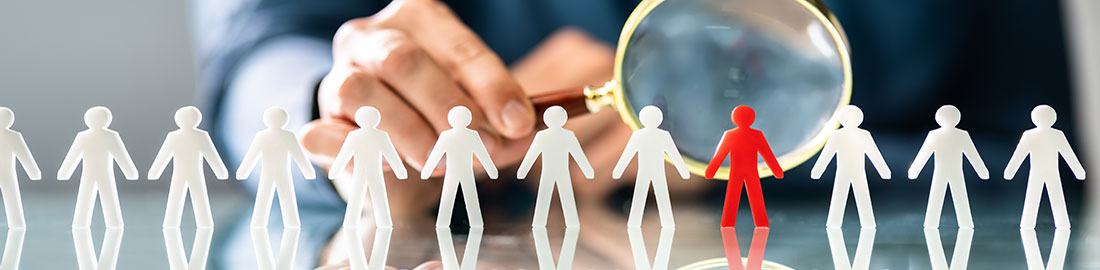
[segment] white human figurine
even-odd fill
[[[1020,231],[1022,243],[1024,250],[1025,261],[1027,265],[1027,269],[1063,269],[1070,235],[1070,229],[1064,228],[1059,228],[1055,229],[1051,246],[1045,265],[1041,254],[1035,229],[1031,228],[1022,228]]]
[[[669,269],[669,262],[675,230],[675,227],[662,226],[658,240],[655,255],[651,265],[648,255],[643,235],[640,227],[627,227],[628,239],[631,246],[631,251],[634,259],[635,269],[639,270],[660,269]]]
[[[956,237],[953,254],[949,264],[941,242],[941,239],[938,228],[925,227],[924,231],[932,268],[933,270],[950,269],[967,269],[967,267],[974,230],[973,228],[960,228]],[[1031,268],[1034,269],[1043,269],[1041,268]]]
[[[557,185],[566,227],[574,227],[579,226],[576,204],[568,164],[570,155],[577,162],[586,178],[590,179],[594,178],[594,171],[582,150],[581,145],[572,131],[562,128],[567,119],[566,111],[561,106],[552,106],[544,112],[543,119],[548,129],[537,132],[518,170],[518,179],[524,179],[539,155],[543,155],[542,170],[532,225],[534,227],[546,227],[553,187]]]
[[[452,234],[449,227],[437,227],[436,230],[438,243],[440,252],[440,260],[443,265],[442,269],[447,270],[473,270],[477,269],[478,255],[480,249],[480,245],[484,232],[484,228],[480,227],[471,227],[468,232],[464,246],[464,251],[460,263],[456,252]]]
[[[301,228],[284,228],[281,237],[278,254],[275,254],[271,246],[271,235],[266,227],[253,227],[250,231],[254,250],[258,265],[257,269],[288,270],[301,268],[301,266],[294,266],[297,254],[301,232]]]
[[[41,180],[41,172],[20,132],[15,131],[10,129],[14,122],[14,113],[8,108],[0,106],[0,190],[4,199],[5,211],[9,228],[26,228],[20,192],[17,179],[15,163],[18,160],[31,180]]]
[[[957,128],[961,115],[958,109],[951,105],[945,105],[936,111],[936,121],[941,127],[937,129],[930,131],[908,172],[909,179],[915,179],[931,156],[935,153],[934,171],[924,225],[925,228],[938,228],[946,189],[950,184],[958,224],[960,228],[974,228],[962,170],[962,157],[966,157],[981,179],[989,179],[989,173],[975,147],[968,132]]]
[[[366,106],[358,109],[355,115],[355,120],[360,129],[350,132],[347,136],[329,171],[329,179],[345,178],[344,173],[348,163],[354,157],[353,171],[351,179],[353,185],[357,187],[349,199],[344,219],[344,226],[356,226],[360,218],[366,193],[369,188],[376,223],[377,227],[393,227],[391,219],[382,170],[383,158],[388,162],[395,175],[400,179],[407,179],[407,172],[394,146],[387,133],[376,128],[380,121],[380,112],[375,107]]]
[[[292,159],[296,164],[307,180],[315,178],[315,171],[307,159],[304,148],[299,144],[295,134],[285,129],[289,117],[287,111],[280,107],[271,107],[264,112],[263,119],[268,128],[257,133],[235,175],[238,180],[247,179],[258,162],[263,161],[251,224],[254,227],[267,227],[273,196],[278,191],[284,226],[290,228],[298,228],[300,224],[295,194],[290,169]]]
[[[649,187],[652,184],[659,213],[662,227],[674,227],[675,223],[672,212],[666,178],[664,161],[666,154],[672,162],[680,175],[684,180],[690,177],[689,172],[669,132],[658,128],[664,118],[662,112],[657,106],[647,106],[641,109],[639,116],[643,128],[633,132],[625,147],[624,151],[613,170],[613,179],[619,179],[636,153],[638,157],[638,168],[633,199],[628,220],[628,227],[640,227]]]
[[[164,236],[170,269],[196,269],[194,270],[205,269],[213,234],[213,227],[208,227],[198,228],[196,229],[189,257],[185,253],[181,230],[177,227],[165,228],[162,231]]]
[[[1025,131],[1004,172],[1005,180],[1011,180],[1024,159],[1030,155],[1030,169],[1025,196],[1024,208],[1020,224],[1020,228],[1034,228],[1043,187],[1046,186],[1056,228],[1065,229],[1070,229],[1070,222],[1063,193],[1058,166],[1059,154],[1070,167],[1075,177],[1080,180],[1085,180],[1086,174],[1083,167],[1074,153],[1062,131],[1052,128],[1056,120],[1056,111],[1048,105],[1039,105],[1032,110],[1031,116],[1036,128]]]
[[[94,246],[90,228],[85,227],[83,228],[74,228],[72,229],[78,269],[116,269],[118,259],[124,230],[123,228],[107,228],[104,233],[98,256]]]
[[[159,178],[170,160],[174,159],[171,185],[168,197],[163,227],[170,228],[179,227],[183,210],[183,204],[186,194],[190,192],[192,205],[197,226],[202,228],[213,227],[213,222],[209,199],[203,171],[203,159],[209,164],[218,179],[223,180],[228,178],[228,171],[210,138],[207,132],[197,128],[201,120],[201,113],[195,106],[187,106],[177,110],[174,118],[179,129],[169,133],[154,160],[148,176],[151,181]]]
[[[0,269],[6,270],[11,269],[19,269],[23,246],[26,232],[26,228],[9,228],[7,232],[2,259],[0,259]]]
[[[100,194],[100,200],[106,226],[112,228],[118,228],[123,227],[123,219],[114,176],[113,164],[117,162],[127,180],[137,180],[139,176],[138,171],[126,149],[118,133],[107,128],[111,122],[112,118],[111,112],[105,107],[98,106],[90,109],[83,116],[88,129],[77,134],[58,172],[58,180],[64,181],[70,178],[79,162],[83,161],[81,181],[77,197],[76,207],[72,227],[77,228],[84,228],[90,226],[96,194]]]
[[[534,240],[537,260],[539,265],[539,269],[571,269],[576,251],[576,246],[579,235],[579,227],[566,227],[559,251],[559,256],[556,264],[554,261],[549,240],[549,235],[546,227],[532,227],[532,236]]]
[[[471,112],[465,106],[457,106],[448,111],[448,121],[452,128],[441,133],[435,145],[431,151],[424,167],[421,172],[421,178],[427,180],[442,157],[446,154],[445,174],[436,227],[449,227],[454,202],[459,184],[461,184],[465,201],[470,227],[482,227],[483,223],[474,178],[472,159],[476,157],[481,163],[491,179],[497,179],[498,173],[477,131],[467,128],[472,118]]]
[[[843,127],[831,133],[817,161],[811,171],[811,179],[819,179],[834,155],[837,155],[837,165],[833,191],[826,226],[831,227],[840,227],[843,221],[843,215],[848,195],[849,185],[853,191],[861,225],[865,227],[876,227],[865,172],[864,156],[868,157],[879,173],[882,179],[890,179],[891,173],[876,145],[870,133],[866,130],[858,128],[863,120],[863,112],[853,104],[841,108],[838,119]]]
[[[849,257],[841,229],[837,227],[826,228],[827,236],[834,264],[834,269],[840,270],[857,269],[869,269],[870,260],[872,252],[876,231],[874,227],[861,227],[856,246],[856,252],[853,258],[849,261]]]

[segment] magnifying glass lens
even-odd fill
[[[734,127],[729,118],[730,111],[737,105],[749,105],[755,109],[757,117],[753,127],[764,132],[776,155],[782,161],[808,149],[815,151],[821,146],[817,143],[840,104],[847,102],[845,50],[822,17],[802,1],[752,0],[678,0],[661,2],[642,19],[628,39],[622,57],[620,82],[625,103],[636,115],[645,105],[656,105],[665,112],[662,128],[670,131],[679,149],[687,158],[705,163],[709,161],[723,132]]]

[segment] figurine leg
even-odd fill
[[[536,201],[532,223],[532,227],[546,227],[547,225],[548,214],[550,206],[550,201],[553,193],[554,183],[555,179],[550,176],[543,174],[539,180],[539,185],[536,197]]]
[[[567,227],[579,227],[579,217],[574,194],[571,183],[571,179],[567,174],[566,176],[558,178],[554,181],[557,185],[559,195],[559,199],[562,207],[564,219]]]
[[[769,223],[766,212],[766,208],[765,206],[759,179],[758,177],[751,177],[745,180],[746,186],[746,190],[754,222],[757,227],[768,227]]]
[[[295,191],[290,177],[286,178],[277,179],[276,186],[277,184],[276,190],[278,194],[283,223],[285,228],[300,228],[300,221],[296,199]]]
[[[178,228],[181,222],[183,210],[183,204],[187,189],[187,179],[182,179],[179,177],[172,177],[165,210],[165,215],[162,227],[169,228]],[[194,196],[191,200],[194,201]]]
[[[374,217],[376,221],[376,226],[384,228],[392,227],[393,225],[383,176],[380,173],[373,178],[366,181],[369,189]],[[362,204],[358,207],[362,210]]]
[[[193,240],[192,249],[190,253],[189,269],[204,269],[207,263],[207,258],[209,254],[209,248],[212,240],[213,232],[213,228],[198,228],[195,233],[195,237]]]
[[[483,221],[475,183],[472,176],[467,176],[460,180],[466,206],[469,222],[471,227],[483,227]],[[474,259],[476,261],[476,255]]]
[[[727,183],[727,189],[725,198],[721,223],[721,227],[734,227],[736,222],[736,217],[739,205],[740,194],[744,184],[744,178],[740,176],[736,177],[731,176]]]
[[[458,181],[449,175],[445,175],[443,181],[442,193],[441,195],[436,224],[437,227],[449,227],[451,222],[451,217],[458,186]]]
[[[636,179],[633,199],[631,205],[628,221],[628,227],[640,227],[650,184],[649,178],[639,174]],[[727,208],[728,206],[728,198],[727,196]],[[726,226],[724,222],[722,226]]]
[[[117,228],[109,228],[105,230],[105,235],[101,245],[97,269],[116,269],[116,266],[119,254],[123,232],[123,228],[119,227]]]
[[[934,174],[932,179],[925,219],[924,224],[924,228],[939,228],[940,219],[942,214],[942,205],[944,201],[948,182],[944,177]],[[952,185],[952,191],[954,194],[955,187]],[[953,197],[954,201],[958,197]]]
[[[192,205],[195,216],[197,228],[211,228],[214,224],[212,216],[212,211],[210,205],[207,188],[204,179],[201,177],[191,179],[188,183],[187,188],[189,191]],[[179,202],[182,203],[182,197]]]
[[[1063,191],[1059,176],[1056,173],[1050,176],[1044,177],[1049,200],[1051,206],[1056,228],[1059,229],[1070,229],[1071,227]]]
[[[362,214],[364,201],[367,194],[367,190],[368,183],[367,183],[358,177],[347,177],[339,180],[345,181],[345,184],[356,185],[351,188],[352,194],[348,198],[346,209],[342,226],[347,227],[354,227],[359,224]]]
[[[721,227],[721,233],[724,250],[728,265],[728,269],[735,270],[742,270],[746,268],[743,263],[738,241],[736,230],[731,227]]]
[[[659,175],[655,175],[655,178],[651,181],[655,195],[655,199],[660,217],[662,227],[669,228],[675,227],[674,217],[671,208],[670,198],[666,180],[663,173]]]
[[[120,203],[116,186],[113,180],[114,179],[102,178],[97,181],[99,188],[101,206],[102,206],[105,223],[108,228],[120,228],[124,226]]]
[[[851,180],[847,177],[838,174],[834,179],[834,185],[831,199],[829,207],[826,225],[827,228],[834,228],[842,226],[845,209],[851,184]]]
[[[0,180],[0,191],[3,197],[7,219],[10,228],[25,228],[25,222],[19,187],[14,176]]]
[[[94,208],[95,198],[98,191],[95,180],[91,179],[81,179],[78,193],[76,203],[72,227],[75,228],[88,228],[90,225]]]
[[[282,270],[288,270],[293,269],[294,260],[296,256],[301,229],[295,227],[293,228],[284,228],[281,241],[279,253],[279,257],[277,260],[275,269]]]
[[[19,267],[26,230],[22,228],[9,228],[7,237],[6,235],[2,261],[0,259],[0,269],[19,269]]]
[[[949,179],[953,202],[959,227],[962,228],[974,228],[966,187],[962,175],[957,176]]]
[[[1033,229],[1035,226],[1040,199],[1044,184],[1043,180],[1039,175],[1030,174],[1029,177],[1025,195],[1023,211],[1021,219],[1020,228],[1026,228]]]
[[[261,176],[256,195],[256,199],[250,225],[255,228],[266,228],[268,223],[271,205],[272,204],[275,190],[275,186],[270,179],[265,178]]]
[[[78,269],[97,269],[97,256],[95,253],[95,249],[93,245],[90,228],[85,227],[83,228],[76,228],[72,229]]]
[[[165,242],[169,266],[170,269],[187,269],[186,255],[185,255],[181,231],[179,228],[164,228],[162,231]]]
[[[872,228],[876,227],[872,204],[869,194],[869,189],[865,174],[859,173],[854,176],[852,182],[852,187],[857,209],[862,227],[867,228]]]

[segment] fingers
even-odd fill
[[[452,12],[443,4],[433,0],[407,0],[392,4],[374,17],[380,27],[399,29],[407,33],[423,47],[423,51],[449,72],[484,111],[486,117],[496,130],[508,138],[518,138],[528,135],[533,129],[535,119],[533,107],[526,94],[509,72],[502,60],[471,30]]]

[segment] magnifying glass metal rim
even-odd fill
[[[835,112],[849,103],[852,89],[852,80],[850,58],[847,39],[839,23],[835,17],[823,2],[819,0],[788,0],[798,2],[814,15],[827,29],[838,49],[837,53],[844,69],[844,79],[842,96],[833,115],[828,122],[810,141],[791,152],[777,157],[782,168],[788,170],[804,162],[816,154],[823,146],[829,133],[839,127]],[[614,67],[613,80],[598,88],[589,87],[584,89],[588,110],[597,111],[600,107],[611,106],[617,110],[624,122],[634,130],[642,129],[642,126],[632,107],[625,99],[626,91],[617,80],[623,78],[622,65],[631,36],[644,18],[656,7],[666,0],[652,0],[640,3],[628,18],[621,33],[617,47]],[[690,172],[696,175],[704,175],[709,161],[703,161],[684,156],[684,160]],[[721,166],[713,178],[727,180],[729,173],[729,166]],[[765,164],[761,163],[757,166],[760,177],[766,177],[774,175]],[[737,104],[730,104],[730,109],[734,108]]]

